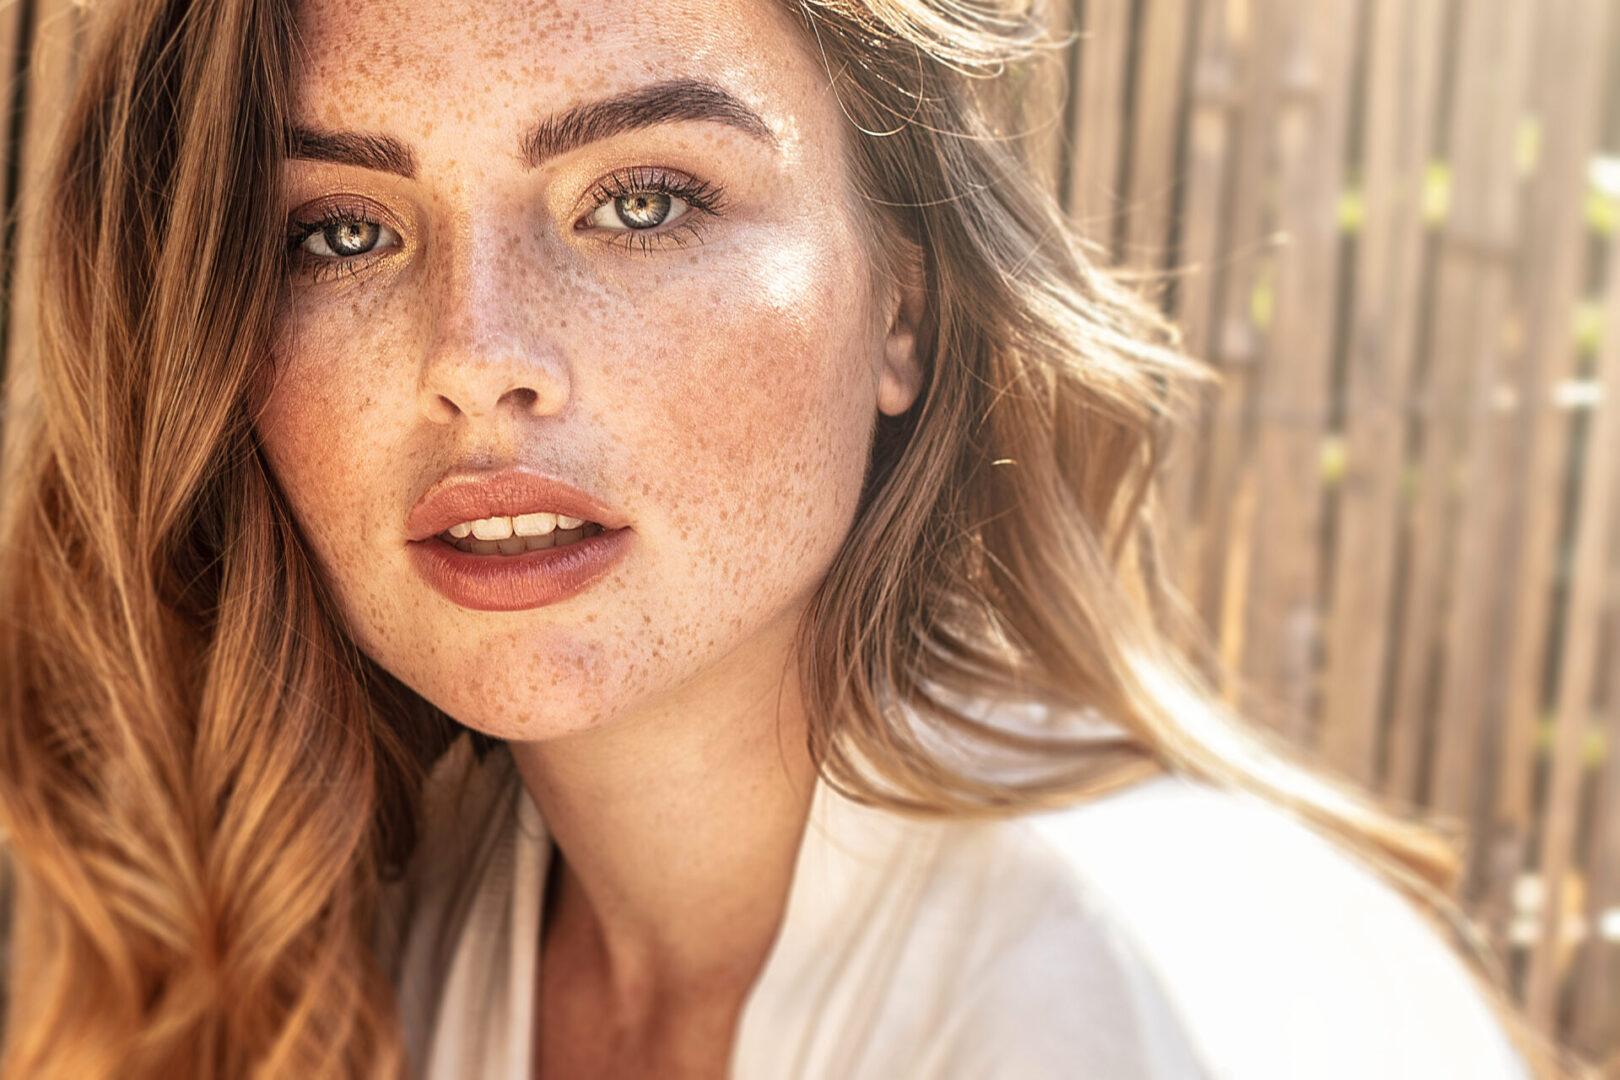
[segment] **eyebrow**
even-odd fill
[[[522,140],[521,157],[527,167],[534,168],[546,160],[612,136],[665,123],[685,121],[710,121],[730,126],[770,145],[777,142],[763,119],[730,92],[713,83],[696,79],[678,79],[652,84],[592,102],[580,104],[533,126]]]
[[[518,152],[525,167],[533,169],[549,159],[617,135],[667,123],[686,121],[714,122],[729,126],[773,147],[777,142],[764,120],[733,94],[716,84],[702,80],[683,78],[656,83],[576,106],[537,122],[523,135]],[[288,132],[289,158],[342,164],[414,178],[418,167],[413,149],[393,136],[356,132],[332,132],[294,125]]]
[[[416,175],[417,167],[415,156],[411,148],[392,136],[352,132],[327,132],[295,126],[288,133],[288,157],[292,159],[335,163],[391,173],[410,179]]]

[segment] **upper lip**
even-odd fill
[[[625,524],[619,514],[595,497],[562,480],[518,467],[493,471],[451,473],[434,484],[421,496],[405,520],[409,540],[422,541],[438,535],[456,524],[484,518],[548,512],[593,522],[610,531]]]

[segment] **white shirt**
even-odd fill
[[[1063,811],[994,822],[920,821],[862,806],[818,783],[778,938],[746,1001],[730,1063],[735,1080],[881,1080],[1280,1078],[1410,1080],[1522,1080],[1529,1075],[1461,964],[1400,896],[1341,850],[1260,799],[1165,775]],[[462,739],[430,780],[424,835],[406,881],[394,886],[378,944],[396,979],[414,1069],[425,1080],[529,1080],[542,896],[551,845],[537,811],[503,749],[475,767]]]

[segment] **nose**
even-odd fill
[[[546,308],[545,267],[533,256],[522,254],[524,246],[515,236],[495,242],[493,229],[466,229],[429,273],[428,315],[431,325],[420,373],[420,400],[423,413],[434,422],[449,423],[460,417],[478,418],[509,410],[517,414],[540,416],[560,412],[569,399],[571,378],[568,362],[555,336],[556,327]]]

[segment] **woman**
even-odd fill
[[[1035,56],[1041,27],[1022,6],[739,0],[666,4],[136,0],[103,10],[58,161],[44,236],[39,410],[26,412],[5,525],[3,812],[17,874],[5,1076],[577,1077],[1526,1076],[1465,968],[1370,866],[1431,900],[1452,870],[1443,846],[1285,758],[1224,711],[1171,643],[1145,499],[1168,412],[1200,374],[1137,304],[1091,269],[998,125],[1007,67]]]

